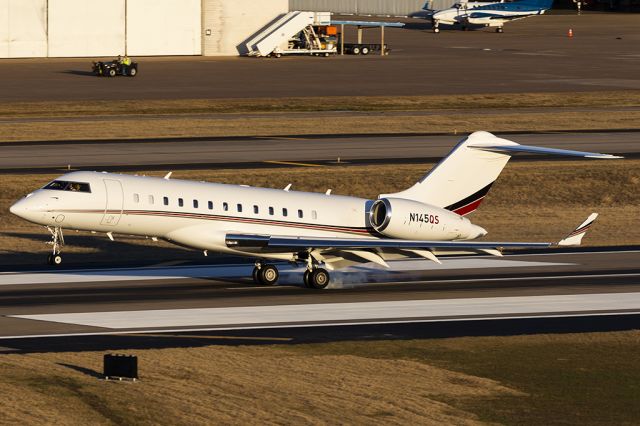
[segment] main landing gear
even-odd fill
[[[58,227],[53,228],[47,227],[52,236],[52,240],[46,243],[52,245],[52,253],[48,255],[47,260],[48,264],[54,266],[59,266],[62,262],[61,250],[64,245],[64,239],[62,229]]]
[[[330,284],[330,276],[326,269],[311,264],[305,271],[303,277],[303,281],[306,288],[317,289],[324,289]],[[258,261],[254,267],[252,275],[254,282],[258,285],[262,285],[269,286],[276,285],[279,277],[279,273],[277,267],[272,264],[268,264]]]
[[[261,262],[256,262],[253,272],[252,276],[255,283],[259,285],[276,285],[279,277],[279,272],[275,265],[269,264],[264,264]]]

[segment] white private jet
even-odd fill
[[[552,6],[553,0],[521,0],[511,1],[485,2],[461,0],[457,2],[451,7],[446,9],[434,11],[429,10],[430,2],[425,5],[424,9],[429,11],[433,26],[433,32],[437,33],[440,31],[439,26],[442,23],[451,25],[460,24],[464,31],[471,25],[479,25],[487,27],[496,27],[496,32],[502,33],[504,24],[507,22],[532,16],[544,14]]]
[[[381,195],[375,200],[321,193],[292,192],[289,185],[283,190],[170,179],[170,173],[163,178],[94,172],[73,172],[64,175],[17,201],[10,209],[12,213],[34,223],[46,226],[52,235],[53,250],[48,259],[51,265],[62,263],[63,229],[103,232],[112,240],[115,233],[159,238],[198,250],[220,252],[258,258],[252,275],[257,284],[275,285],[279,275],[277,267],[268,261],[280,260],[305,265],[304,284],[311,288],[324,288],[330,283],[329,271],[360,263],[372,262],[387,267],[387,260],[417,257],[439,262],[437,255],[485,253],[501,256],[500,248],[529,247],[549,247],[551,243],[493,242],[471,241],[486,234],[483,228],[472,223],[464,216],[476,210],[513,153],[553,154],[603,159],[621,158],[605,154],[553,149],[521,145],[486,132],[475,132],[461,141],[443,160],[413,186],[401,192]],[[558,245],[578,244],[597,215],[593,214]]]

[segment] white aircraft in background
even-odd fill
[[[453,25],[460,24],[463,30],[467,29],[469,25],[479,25],[491,27],[496,27],[496,32],[503,33],[503,25],[507,22],[532,16],[544,14],[552,6],[553,0],[525,0],[490,2],[469,2],[466,0],[460,0],[451,7],[443,10],[435,11],[430,11],[430,1],[425,5],[423,9],[432,12],[431,17],[433,25],[433,30],[436,34],[440,31],[439,26],[441,23]]]
[[[62,263],[63,229],[103,232],[112,240],[114,233],[152,237],[203,251],[212,251],[258,258],[252,275],[257,284],[275,285],[279,275],[277,267],[268,261],[279,260],[305,264],[304,283],[309,288],[325,288],[330,280],[329,271],[360,263],[372,262],[386,267],[388,260],[421,257],[440,263],[437,256],[441,254],[462,254],[485,253],[501,256],[500,248],[527,247],[548,247],[552,243],[478,242],[473,240],[488,233],[464,216],[476,210],[513,153],[552,154],[604,159],[619,158],[612,155],[526,146],[483,132],[475,132],[461,141],[443,160],[413,186],[401,192],[381,195],[375,200],[321,193],[291,192],[289,184],[284,190],[169,179],[171,173],[162,178],[94,172],[73,172],[64,175],[17,201],[10,209],[12,213],[34,223],[46,226],[52,235],[53,250],[48,259],[51,265]],[[558,245],[579,245],[584,234],[597,215],[593,214]]]

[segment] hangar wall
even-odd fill
[[[238,55],[246,53],[244,42],[277,17],[288,12],[288,0],[261,0],[257,8],[255,0],[203,0],[203,44],[202,55],[207,56]]]
[[[40,57],[47,56],[47,0],[0,0],[0,57],[9,58],[32,57]]]
[[[244,42],[277,17],[288,12],[289,0],[261,0],[258,8],[254,0],[0,0],[0,58],[33,57],[88,57],[111,56],[125,53],[135,56],[174,55],[237,55],[245,52]]]
[[[427,1],[429,1],[432,9],[443,9],[452,5],[455,0],[396,0],[392,1],[386,0],[289,0],[289,10],[329,11],[335,13],[363,15],[368,15],[411,16],[421,11]]]
[[[126,20],[127,26],[126,38],[127,42],[127,54],[132,55],[201,55],[201,0],[127,0]]]
[[[110,0],[106,3],[102,0],[48,0],[48,56],[61,57],[105,56],[122,54],[125,50],[125,0]]]

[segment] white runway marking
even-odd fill
[[[48,271],[19,273],[0,273],[0,286],[38,284],[104,282],[148,280],[161,280],[195,278],[250,278],[253,265],[216,265],[132,268],[103,269],[91,270],[65,270],[53,272]],[[510,260],[503,258],[497,258],[466,257],[443,259],[442,266],[428,260],[413,260],[389,262],[391,269],[382,269],[388,271],[453,270],[459,269],[488,268],[541,267],[560,265],[570,265],[565,263]],[[342,270],[345,274],[381,271],[382,270],[369,264],[365,266],[359,266]],[[286,265],[279,265],[280,272],[284,274],[297,272],[302,273],[302,269]]]
[[[634,293],[617,293],[514,297],[468,298],[454,299],[313,304],[217,308],[100,312],[23,315],[11,316],[17,318],[98,327],[117,330],[141,328],[248,325],[261,326],[288,323],[311,323],[357,321],[392,321],[411,319],[424,319],[483,316],[510,316],[544,314],[548,315],[629,310],[640,311],[640,292]]]

